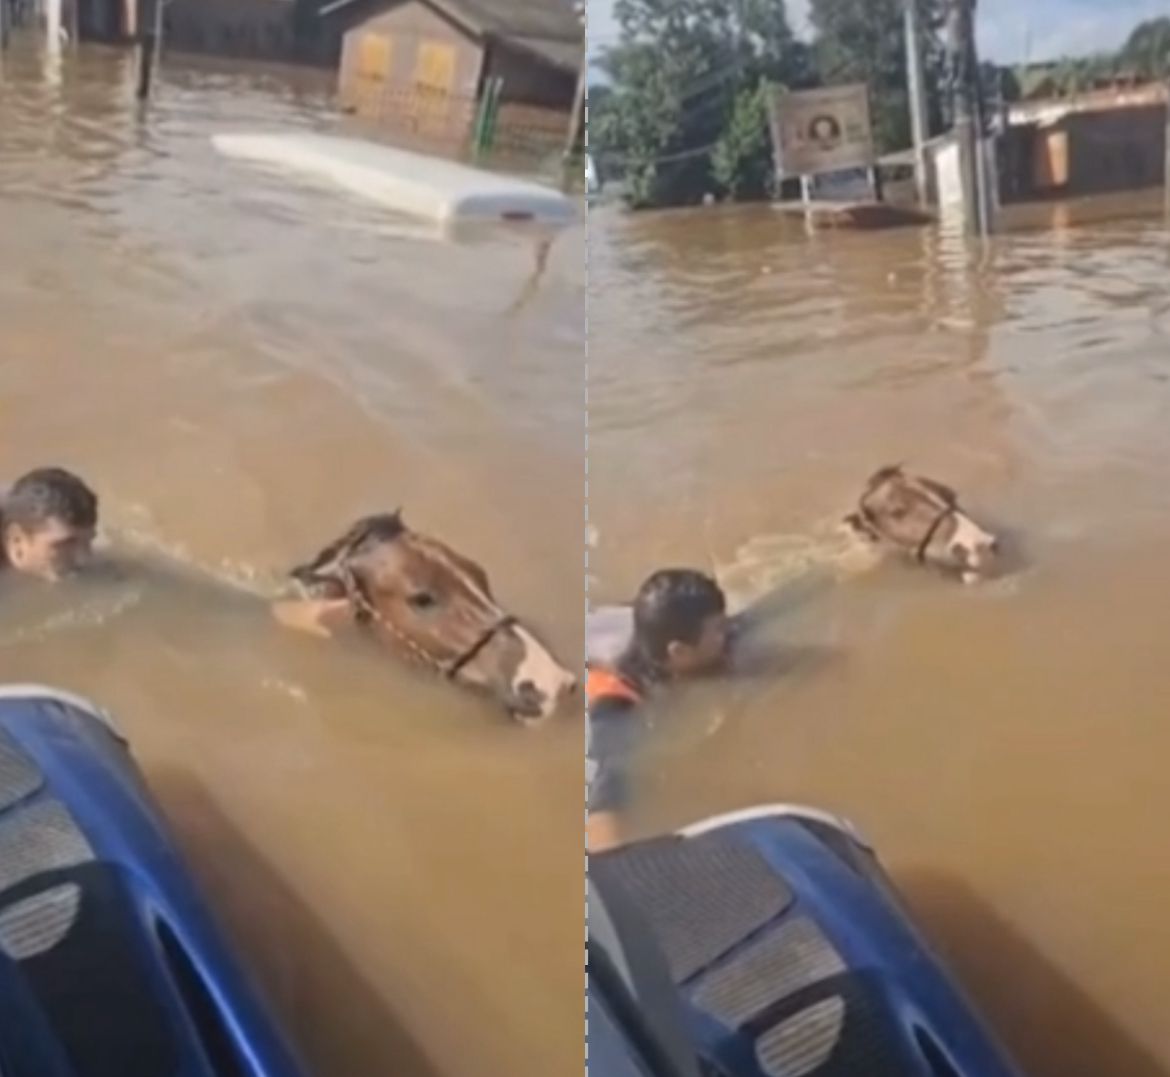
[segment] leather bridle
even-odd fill
[[[954,506],[946,506],[934,519],[917,549],[915,555],[917,561],[921,563],[925,562],[927,552],[943,523],[949,518],[957,514],[958,509]]]
[[[959,511],[957,505],[946,505],[939,512],[932,521],[923,538],[915,549],[915,559],[920,563],[924,563],[929,549],[943,524],[947,519],[957,515]],[[882,535],[882,530],[873,513],[863,501],[859,506],[861,516],[877,535]]]
[[[418,660],[434,669],[450,680],[455,680],[470,663],[475,660],[499,633],[516,626],[517,618],[510,614],[502,614],[491,624],[464,650],[447,662],[441,662],[419,645],[382,614],[370,600],[351,569],[344,566],[341,570],[342,580],[350,600],[356,608],[361,618],[367,622],[372,621],[391,635]]]

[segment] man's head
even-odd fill
[[[640,588],[634,601],[634,638],[639,650],[657,667],[671,676],[685,676],[700,673],[718,666],[725,658],[728,636],[728,625],[725,596],[716,582],[703,573],[687,569],[666,569],[654,573]]]
[[[5,562],[17,570],[52,582],[80,568],[89,558],[97,526],[98,499],[91,489],[77,476],[61,468],[45,468],[32,471],[22,477],[11,487],[0,508],[0,532]]]

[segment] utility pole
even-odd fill
[[[1166,79],[1163,84],[1165,93],[1165,138],[1164,159],[1164,201],[1166,212],[1170,216],[1170,79]]]
[[[965,218],[969,229],[984,237],[990,232],[987,178],[983,150],[984,125],[978,85],[979,72],[974,35],[974,0],[951,0],[948,40],[954,109],[954,131],[960,154]]]
[[[566,192],[572,187],[572,170],[577,146],[579,142],[586,98],[588,60],[583,53],[563,156],[563,186]]]
[[[163,29],[164,0],[148,0],[145,21],[139,32],[137,97],[141,101],[146,101],[150,95],[154,71],[157,65]]]
[[[44,6],[46,38],[46,48],[49,56],[55,58],[59,56],[61,49],[62,21],[62,0],[47,0]]]
[[[567,193],[571,190],[573,182],[572,172],[576,149],[580,138],[587,94],[588,64],[588,49],[585,31],[586,25],[586,0],[577,0],[575,7],[582,29],[582,52],[577,82],[562,159],[562,189]]]
[[[926,147],[928,136],[928,123],[925,81],[922,68],[922,54],[920,16],[918,0],[904,0],[903,10],[911,126],[915,161],[915,179],[918,200],[921,206],[928,204],[930,188]]]

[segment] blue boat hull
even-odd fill
[[[122,738],[107,717],[86,701],[39,687],[0,687],[0,1001],[26,1017],[0,1026],[0,1053],[16,1070],[51,1077],[155,1077],[164,1072],[180,1077],[303,1077],[302,1066],[213,919],[171,837]]]
[[[685,1040],[694,1058],[720,1077],[855,1077],[1022,1077],[1015,1065],[914,924],[872,852],[849,824],[809,809],[775,807],[704,822],[681,832],[590,857],[590,991],[604,1050],[612,1055],[620,1028],[627,1029],[627,1063],[648,1076],[679,1070],[653,1061]],[[593,910],[617,926],[593,940]],[[674,1030],[657,1038],[647,1032],[666,1017]],[[653,939],[654,953],[645,953],[645,939]],[[639,966],[653,975],[641,981]]]

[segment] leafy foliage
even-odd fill
[[[766,82],[762,81],[755,86],[743,89],[736,97],[728,123],[711,155],[711,169],[713,178],[720,189],[732,200],[765,198],[773,194],[775,174],[772,159],[772,150],[767,127]]]
[[[864,81],[869,87],[875,139],[880,152],[902,149],[910,144],[909,99],[903,19],[903,0],[811,0],[810,16],[816,36],[816,60],[821,82],[827,85]],[[924,46],[923,63],[934,128],[938,127],[942,113],[941,90],[944,78],[944,55],[941,36],[945,13],[944,0],[918,0]]]
[[[1143,78],[1158,79],[1170,77],[1170,17],[1162,17],[1141,22],[1133,31],[1118,55],[1119,66]]]
[[[766,80],[793,86],[809,86],[814,80],[809,48],[796,40],[786,19],[783,0],[740,0],[735,6],[724,0],[618,0],[614,11],[622,32],[620,43],[605,52],[601,65],[613,89],[597,104],[591,102],[590,138],[602,175],[624,174],[627,200],[635,206],[685,204],[700,201],[705,194],[762,196],[766,191],[771,158],[761,84]]]
[[[1051,63],[1021,68],[1017,73],[1021,98],[1029,99],[1071,96],[1119,82],[1162,80],[1170,77],[1170,18],[1162,17],[1145,21],[1136,26],[1123,46],[1117,52],[1102,52],[1080,57],[1064,57]]]

